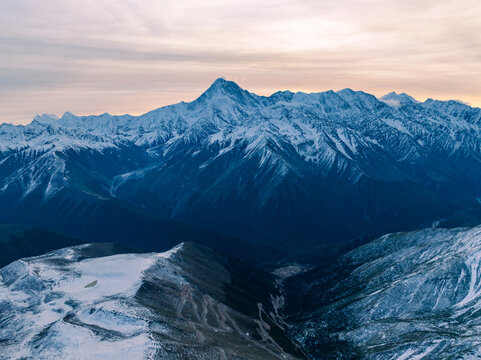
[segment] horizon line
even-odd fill
[[[301,94],[310,95],[323,94],[332,92],[336,94],[342,91],[347,90],[357,93],[363,93],[371,96],[391,107],[395,107],[380,99],[385,96],[393,94],[400,96],[406,95],[420,104],[423,104],[430,100],[447,103],[448,102],[454,102],[471,108],[472,109],[481,109],[481,107],[473,106],[467,102],[457,99],[440,100],[429,97],[422,101],[419,100],[404,91],[399,93],[393,90],[381,96],[377,96],[369,92],[362,90],[355,90],[349,87],[338,90],[332,89],[315,91],[301,90],[292,90],[288,89],[282,90],[277,90],[267,95],[260,95],[252,91],[246,89],[241,86],[235,81],[226,79],[225,77],[217,77],[205,91],[204,91],[194,99],[190,101],[186,101],[182,100],[157,107],[137,114],[133,113],[113,114],[107,111],[95,114],[78,115],[68,110],[64,111],[61,116],[54,113],[36,113],[29,122],[23,123],[17,123],[6,121],[0,123],[1,125],[25,126],[34,122],[37,117],[52,116],[56,117],[58,121],[66,116],[72,115],[76,117],[87,117],[92,116],[99,117],[105,115],[122,117],[123,116],[140,117],[150,112],[158,110],[166,107],[178,105],[183,103],[188,104],[195,102],[199,99],[211,89],[213,88],[216,83],[222,82],[235,84],[240,89],[247,92],[252,95],[263,98],[269,98],[276,94],[281,93]]]

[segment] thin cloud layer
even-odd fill
[[[31,0],[2,0],[0,7],[0,122],[27,123],[38,113],[62,113],[67,110],[79,114],[102,113],[141,113],[162,105],[196,98],[216,77],[223,76],[258,94],[266,94],[281,89],[316,91],[349,87],[381,95],[390,91],[406,92],[420,100],[430,97],[443,99],[456,98],[481,107],[481,2],[472,0],[456,1],[407,0],[402,1],[346,0],[342,1],[316,0],[251,1],[211,0],[200,2],[193,1],[125,0],[50,0],[42,2]]]

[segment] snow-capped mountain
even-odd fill
[[[288,279],[287,287],[293,296],[290,306],[299,322],[292,330],[291,335],[302,343],[313,359],[420,359],[479,359],[481,355],[481,329],[479,325],[479,312],[481,308],[481,227],[474,228],[432,229],[386,235],[343,256],[329,266],[323,265],[307,273]]]
[[[392,107],[398,107],[411,105],[419,103],[417,100],[405,93],[398,94],[394,92],[385,95],[378,99],[381,101]]]
[[[2,359],[181,359],[304,359],[304,355],[286,336],[287,326],[280,312],[283,297],[272,276],[244,265],[238,261],[186,242],[166,252],[145,254],[116,253],[115,248],[108,244],[83,245],[59,250],[41,256],[19,260],[0,270],[0,346]]]
[[[351,239],[360,236],[373,237],[392,231],[409,229],[441,222],[448,226],[476,222],[480,214],[481,178],[481,110],[455,101],[442,102],[429,99],[422,104],[406,94],[389,94],[380,99],[361,91],[344,90],[308,94],[285,91],[275,93],[268,97],[259,96],[242,89],[233,82],[219,79],[195,101],[163,107],[140,116],[76,116],[68,112],[59,119],[54,115],[39,115],[27,126],[0,125],[0,200],[4,205],[0,210],[0,221],[41,225],[90,240],[123,241],[135,234],[140,240],[152,237],[137,231],[142,224],[156,222],[152,218],[196,225],[235,237],[240,243],[282,245],[289,249]],[[135,216],[139,221],[128,220]]]

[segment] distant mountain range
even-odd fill
[[[0,125],[0,222],[28,224],[46,227],[88,241],[117,241],[148,250],[165,250],[182,241],[196,241],[254,261],[279,259],[299,250],[351,241],[363,242],[389,232],[434,226],[476,225],[481,217],[481,110],[455,101],[438,101],[429,99],[422,103],[405,94],[389,94],[379,99],[362,91],[344,90],[308,94],[282,91],[267,97],[259,96],[242,89],[233,82],[219,79],[195,101],[163,107],[140,116],[76,116],[68,112],[59,118],[53,115],[38,116],[27,126]]]

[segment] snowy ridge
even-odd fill
[[[333,336],[347,341],[365,358],[382,360],[395,359],[420,359],[443,358],[476,359],[481,356],[481,330],[479,326],[479,313],[481,306],[481,227],[474,228],[442,229],[430,229],[386,235],[345,255],[340,262],[344,268],[350,269],[347,275],[332,287],[321,289],[314,287],[313,291],[326,293],[325,308],[314,322],[306,322],[307,326],[300,331],[323,331],[323,324],[341,317],[347,320],[338,328],[333,330]],[[311,341],[301,337],[301,341]]]
[[[405,93],[398,94],[394,92],[385,95],[380,98],[379,100],[387,104],[392,107],[398,108],[402,106],[411,105],[418,103],[420,102],[417,100]]]
[[[0,339],[9,338],[12,328],[16,329],[16,340],[10,345],[2,345],[2,354],[7,358],[12,359],[34,357],[48,358],[59,357],[72,359],[93,358],[98,359],[115,358],[144,359],[153,345],[146,333],[149,324],[135,315],[139,307],[131,302],[141,284],[143,272],[157,262],[166,260],[183,245],[179,246],[167,252],[156,254],[128,254],[81,260],[77,251],[86,246],[63,249],[38,257],[17,261],[1,270],[0,297],[0,306],[3,312],[9,309],[11,318],[0,328]],[[104,342],[89,329],[90,326],[117,334],[112,341]],[[39,333],[46,330],[40,347],[34,345],[40,340]],[[78,321],[86,325],[80,327]],[[75,309],[76,316],[71,312]]]
[[[141,147],[155,157],[166,157],[188,146],[193,156],[201,149],[208,148],[215,152],[212,159],[205,161],[202,169],[215,159],[241,148],[246,157],[259,156],[259,167],[278,166],[281,177],[293,169],[284,160],[283,152],[292,147],[301,158],[328,170],[336,165],[339,171],[345,171],[347,163],[355,164],[351,176],[354,180],[365,174],[360,165],[367,153],[375,153],[383,157],[387,155],[399,162],[423,158],[428,151],[442,152],[449,156],[472,152],[480,154],[480,110],[454,101],[444,102],[429,100],[421,104],[408,95],[391,93],[379,99],[369,94],[349,89],[308,94],[304,93],[278,92],[268,97],[259,96],[242,89],[233,82],[217,79],[210,88],[195,101],[163,107],[140,116],[123,115],[77,116],[67,112],[60,118],[48,114],[35,117],[34,121],[26,126],[0,125],[0,168],[21,157],[26,165],[7,174],[0,183],[0,189],[4,190],[16,182],[25,189],[24,196],[46,181],[51,183],[44,186],[44,197],[48,197],[69,183],[63,162],[57,154],[72,151],[87,151],[102,154],[109,149],[122,149],[128,147]],[[47,161],[42,174],[35,170],[39,161]]]
[[[295,127],[307,124],[316,125],[315,132],[319,132],[319,128],[334,126],[345,127],[346,123],[366,114],[374,115],[379,111],[386,112],[390,117],[390,121],[394,121],[402,116],[397,110],[383,107],[384,102],[391,99],[406,99],[406,104],[417,106],[421,109],[435,109],[442,114],[454,115],[453,107],[477,114],[473,121],[459,119],[458,126],[466,126],[479,120],[480,110],[457,102],[445,102],[429,100],[422,104],[405,94],[398,95],[394,93],[386,95],[378,100],[372,95],[347,89],[336,92],[330,91],[312,94],[283,92],[274,94],[269,97],[261,97],[242,89],[232,82],[219,79],[200,97],[191,103],[181,103],[160,108],[140,116],[113,116],[107,113],[99,116],[76,116],[67,112],[61,118],[48,114],[36,116],[33,122],[25,126],[5,124],[0,125],[0,151],[28,148],[37,151],[44,151],[54,148],[61,151],[67,148],[84,147],[98,149],[128,142],[138,145],[146,145],[165,142],[178,138],[193,140],[199,138],[203,139],[206,131],[211,136],[214,132],[241,135],[254,124],[268,126],[277,131],[284,130],[286,136],[293,137],[303,134]],[[431,119],[426,117],[425,122],[429,123]]]
[[[0,269],[0,321],[1,357],[8,360],[29,358],[42,359],[200,359],[232,358],[253,359],[299,359],[300,352],[286,341],[285,332],[287,325],[282,319],[279,307],[282,301],[269,275],[254,269],[230,265],[232,261],[208,249],[189,243],[183,243],[163,253],[137,254],[111,254],[109,246],[92,244],[67,248],[35,257],[20,260]],[[240,289],[230,284],[232,278],[252,286]],[[249,284],[253,275],[263,286]],[[229,296],[236,294],[235,301],[229,301]],[[277,332],[269,333],[276,326]],[[282,339],[282,346],[277,342]]]
[[[91,219],[88,214],[106,202],[119,204],[119,200],[129,207],[146,210],[152,215],[197,225],[250,241],[267,233],[269,240],[296,243],[292,239],[302,238],[313,244],[319,241],[317,233],[320,229],[328,234],[325,241],[342,241],[358,236],[360,229],[371,236],[425,225],[442,218],[448,221],[457,210],[468,209],[474,217],[481,217],[481,207],[476,199],[481,197],[481,133],[478,109],[456,102],[414,101],[410,99],[402,106],[391,106],[367,93],[348,89],[309,94],[284,91],[268,96],[259,96],[242,89],[235,83],[219,79],[195,101],[160,108],[139,116],[122,115],[76,116],[67,112],[60,118],[50,115],[39,116],[28,126],[0,125],[0,198],[6,205],[0,217],[3,222],[18,223],[25,221],[62,232],[71,231],[66,222],[83,223]],[[334,226],[348,216],[349,226]],[[215,216],[207,216],[205,208],[213,209]],[[66,207],[77,210],[68,211],[70,218],[64,216]],[[78,228],[72,235],[83,237]],[[95,234],[96,229],[88,229],[87,234]],[[277,222],[286,224],[282,231]]]

